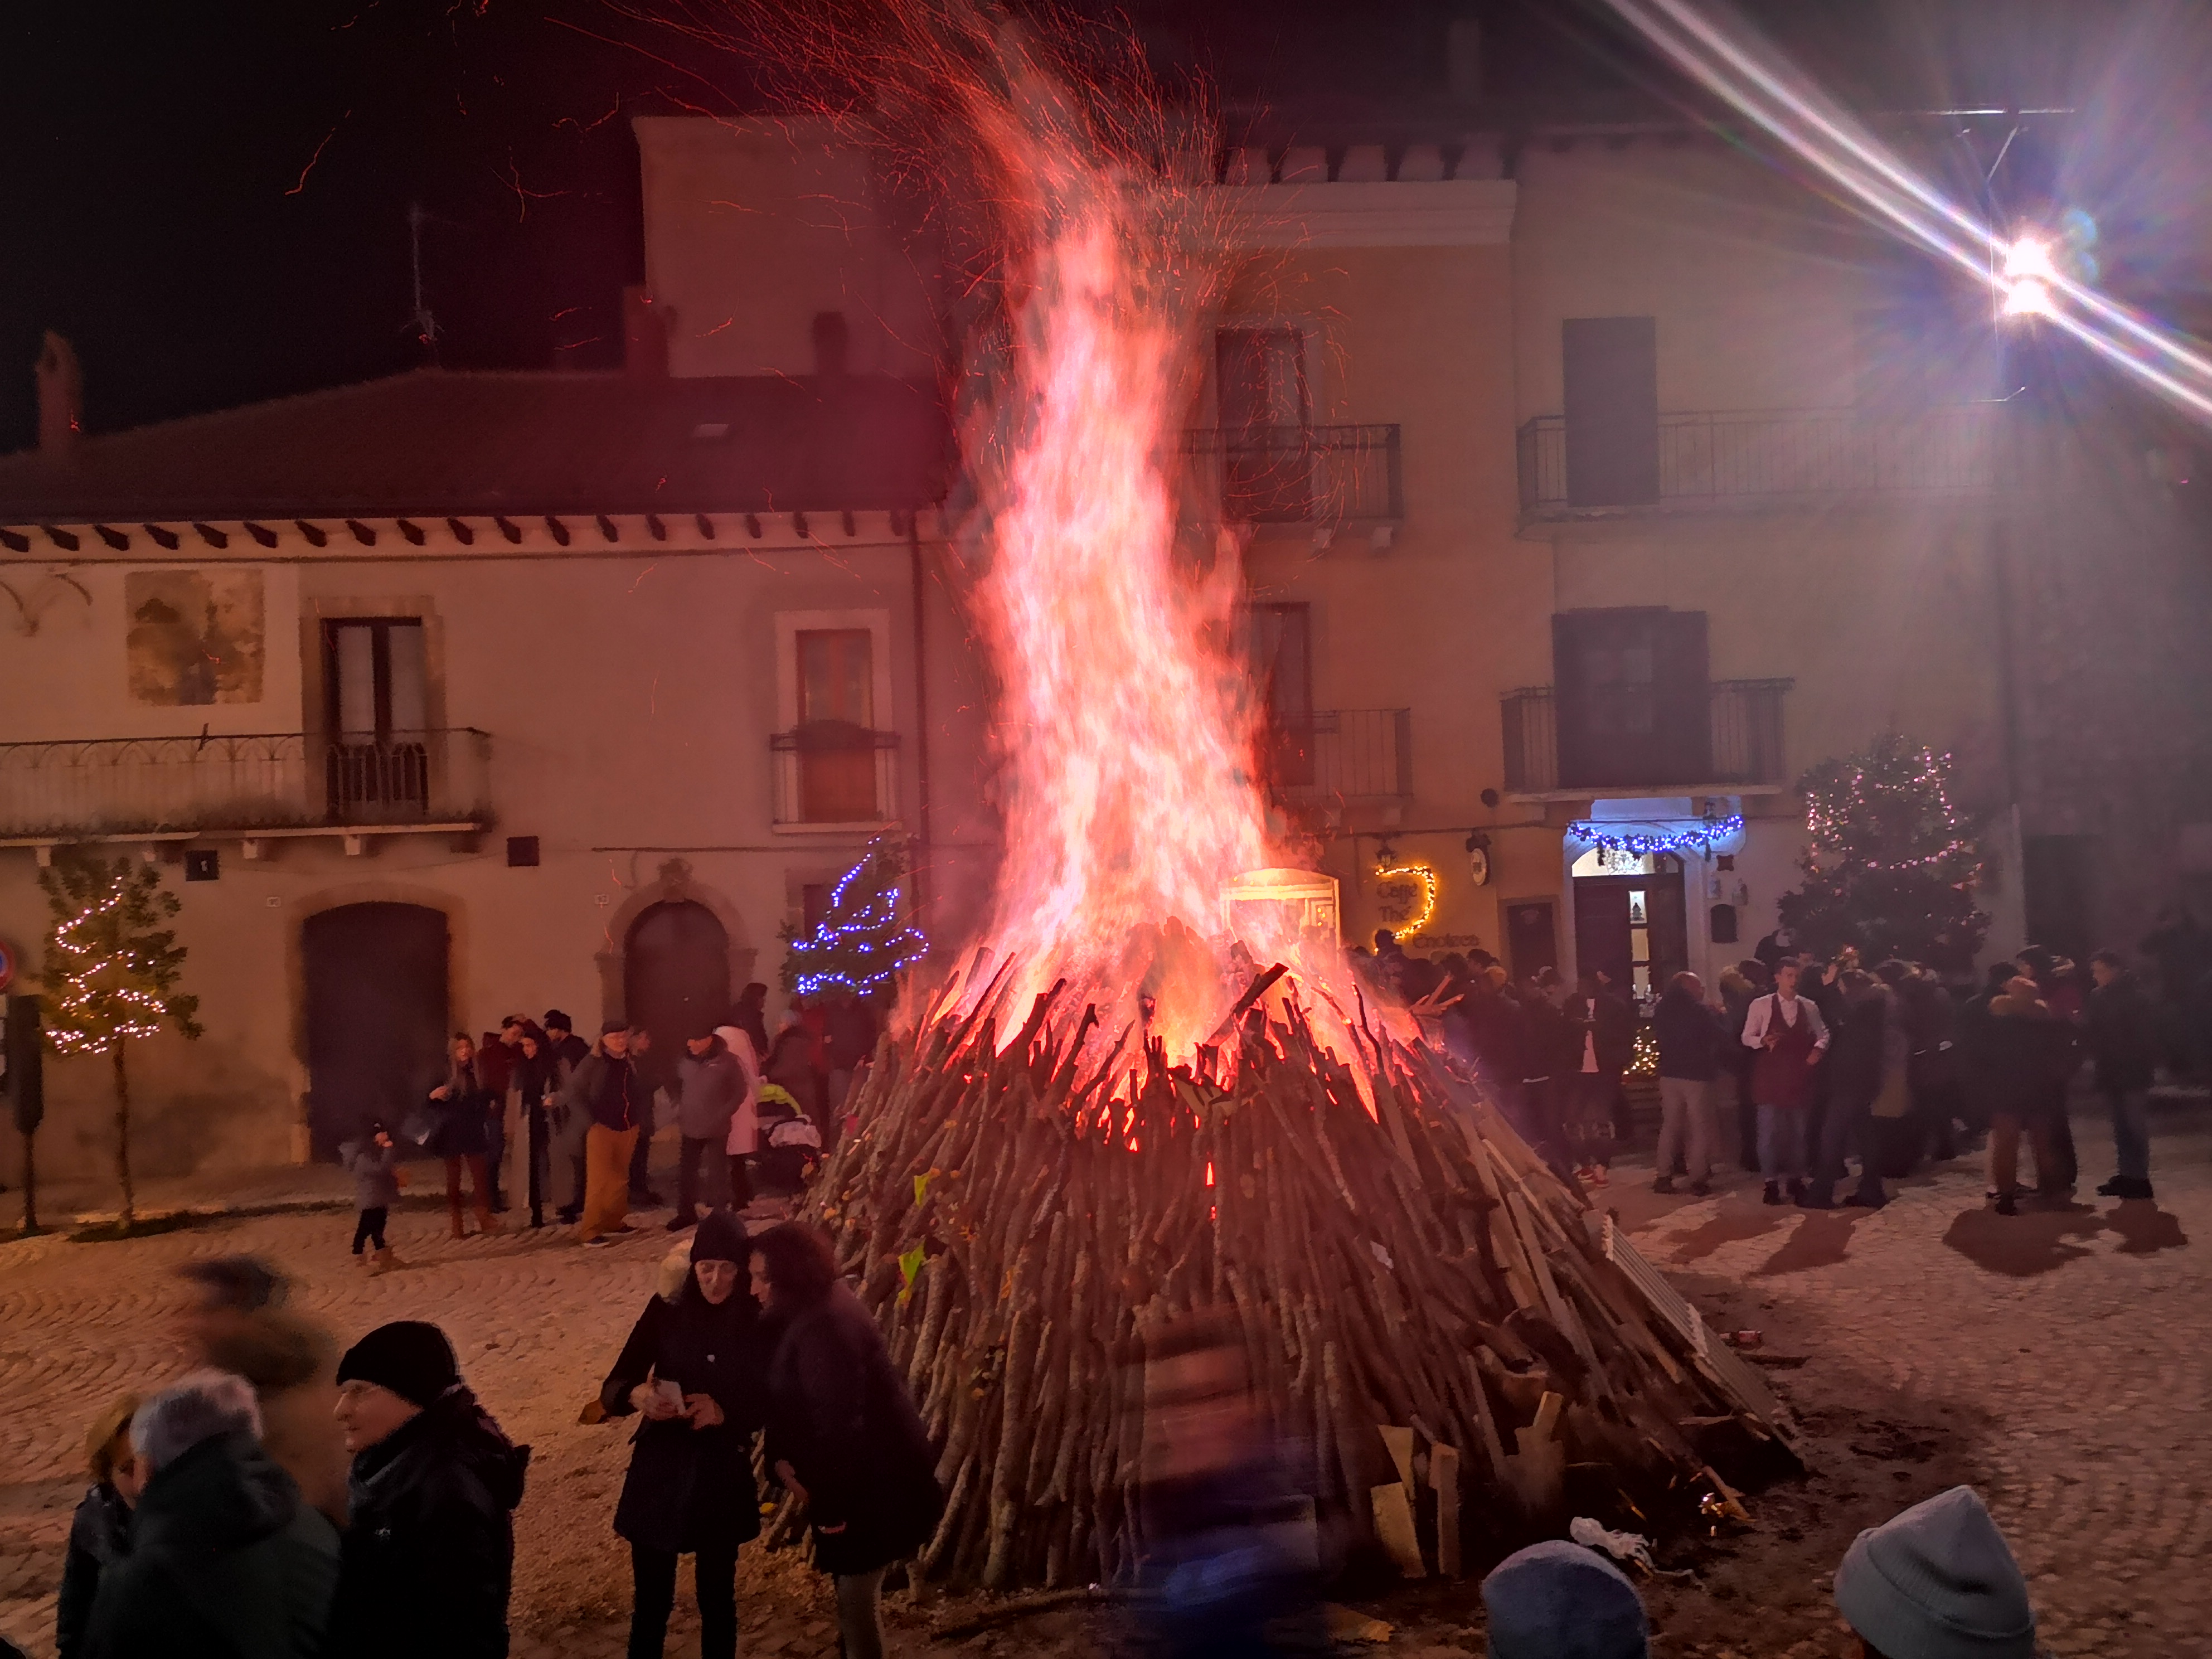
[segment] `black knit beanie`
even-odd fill
[[[708,1261],[724,1261],[743,1264],[750,1259],[750,1249],[744,1225],[734,1214],[725,1209],[714,1209],[698,1224],[690,1250],[690,1259],[694,1263]]]
[[[432,1323],[407,1321],[388,1323],[374,1329],[347,1351],[337,1366],[337,1382],[360,1380],[382,1386],[418,1407],[428,1407],[460,1380],[454,1350],[442,1330]]]

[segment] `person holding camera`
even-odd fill
[[[691,1246],[690,1272],[672,1297],[650,1298],[603,1385],[600,1403],[608,1417],[641,1417],[614,1528],[630,1545],[635,1588],[629,1659],[659,1659],[674,1602],[678,1556],[693,1555],[703,1659],[735,1659],[737,1635],[734,1580],[738,1550],[760,1531],[759,1501],[752,1474],[751,1441],[763,1419],[767,1352],[758,1308],[743,1284],[749,1249],[743,1227],[730,1212],[718,1208],[700,1220]]]

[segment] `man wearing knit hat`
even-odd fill
[[[1860,1637],[1869,1659],[2035,1659],[2035,1622],[2025,1580],[2001,1532],[1972,1488],[1960,1485],[1904,1511],[1882,1525],[1860,1533],[1836,1572],[1833,1595],[1838,1609]]]
[[[513,1511],[520,1502],[530,1449],[514,1445],[461,1382],[452,1346],[438,1326],[400,1321],[374,1329],[344,1354],[338,1365],[338,1417],[354,1459],[349,1487],[353,1522],[343,1536],[337,1605],[330,1627],[332,1659],[387,1659],[400,1652],[440,1659],[506,1659],[513,1554]]]
[[[1649,1659],[1648,1625],[1644,1608],[1633,1585],[1609,1560],[1577,1544],[1553,1540],[1530,1546],[1505,1559],[1482,1583],[1482,1595],[1487,1613],[1488,1659]]]

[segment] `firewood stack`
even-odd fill
[[[1545,1167],[1504,1121],[1425,1049],[1359,1031],[1349,1061],[1324,1044],[1293,1003],[1276,1012],[1261,1039],[1249,1017],[1228,1048],[1171,1069],[1161,1048],[1078,1063],[1093,1016],[1059,1009],[1059,991],[1040,997],[1013,1041],[1000,1048],[998,1005],[884,1041],[855,1100],[857,1120],[807,1194],[922,1407],[950,1501],[919,1565],[928,1578],[992,1589],[1122,1582],[1143,1550],[1138,1496],[1143,1376],[1129,1360],[1148,1327],[1194,1308],[1232,1308],[1277,1432],[1309,1459],[1319,1523],[1330,1537],[1380,1545],[1410,1574],[1457,1571],[1465,1552],[1558,1532],[1570,1466],[1592,1466],[1620,1519],[1690,1520],[1720,1485],[1688,1439],[1694,1425],[1736,1420],[1754,1436],[1765,1430],[1593,1243],[1585,1200]],[[771,1527],[770,1541],[793,1537],[799,1520],[788,1504]]]

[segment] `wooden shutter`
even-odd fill
[[[1655,317],[1567,319],[1562,324],[1566,465],[1569,503],[1578,507],[1656,503],[1660,495]]]

